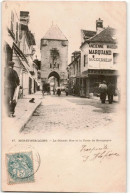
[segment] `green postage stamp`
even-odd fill
[[[33,157],[32,152],[20,152],[18,153],[14,153],[6,154],[7,165],[8,177],[8,183],[10,184],[23,183],[27,183],[34,182],[34,172],[33,161]]]

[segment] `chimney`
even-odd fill
[[[27,11],[20,11],[20,22],[25,25],[28,25],[29,21],[29,12]]]
[[[97,21],[96,19],[96,29],[98,35],[104,28],[103,27],[103,20],[100,19],[100,17]]]

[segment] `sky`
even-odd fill
[[[80,49],[81,41],[81,29],[90,30],[96,30],[96,20],[100,17],[103,21],[104,28],[105,27],[109,26],[111,27],[118,28],[119,24],[123,23],[123,17],[120,17],[122,14],[121,8],[119,4],[121,3],[117,3],[111,2],[111,5],[108,5],[108,2],[62,2],[31,2],[27,1],[29,2],[17,2],[17,6],[15,1],[15,7],[19,7],[19,10],[24,11],[29,11],[30,13],[30,20],[29,27],[31,31],[35,34],[35,36],[37,47],[37,55],[39,59],[40,57],[40,41],[52,24],[57,25],[61,30],[69,42],[68,53],[68,64],[70,61],[72,52]],[[115,13],[115,9],[117,10]]]

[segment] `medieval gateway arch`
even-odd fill
[[[41,78],[42,86],[44,83],[48,83],[48,82],[55,86],[66,86],[67,84],[67,70],[66,70],[68,63],[68,42],[67,38],[66,38],[58,27],[57,25],[52,25],[45,35],[41,40],[41,44],[40,48],[41,52]]]

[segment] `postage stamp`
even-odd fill
[[[10,184],[23,183],[27,183],[34,182],[34,171],[33,160],[33,156],[32,152],[21,152],[17,153],[12,153],[6,154],[7,165],[8,177],[8,183]]]

